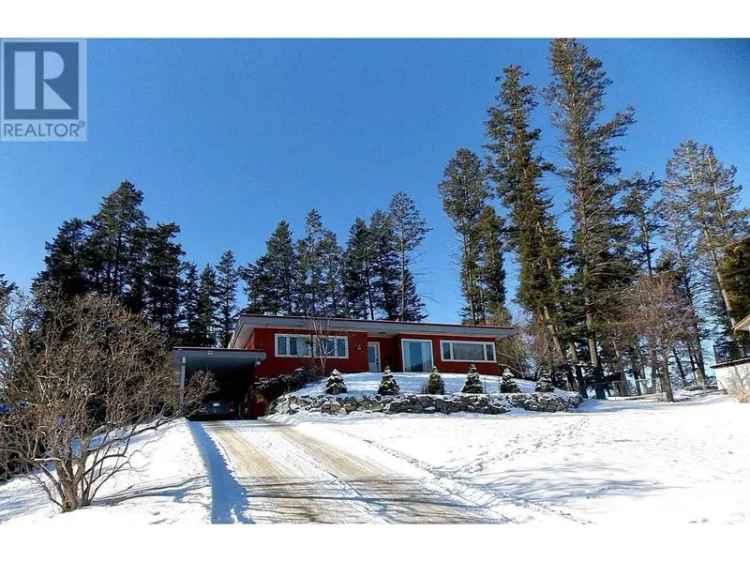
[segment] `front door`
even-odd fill
[[[381,368],[380,361],[380,346],[379,342],[368,342],[368,370],[371,372],[380,372]]]
[[[432,344],[431,340],[402,339],[401,344],[402,348],[403,368],[404,372],[427,372],[431,371],[433,365]]]

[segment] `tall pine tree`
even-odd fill
[[[226,250],[222,255],[216,269],[216,295],[218,310],[218,323],[217,338],[221,347],[227,347],[231,338],[236,320],[237,310],[237,291],[239,276],[234,255],[231,250]]]
[[[181,259],[184,254],[181,245],[174,240],[180,229],[175,223],[157,224],[154,228],[147,230],[147,245],[144,269],[145,292],[144,296],[146,317],[152,322],[169,341],[174,341],[177,335],[180,313],[180,292],[181,284],[180,275],[182,267]]]
[[[389,214],[399,260],[399,306],[398,319],[402,320],[418,315],[418,311],[414,309],[415,302],[421,302],[415,288],[409,289],[409,279],[411,275],[411,283],[414,284],[412,266],[413,255],[429,230],[414,201],[405,192],[398,192],[392,197],[389,208]]]
[[[606,90],[610,83],[599,59],[591,56],[584,45],[573,39],[557,39],[552,41],[550,49],[550,63],[553,80],[545,92],[548,101],[552,107],[552,121],[560,130],[564,162],[557,172],[565,179],[570,197],[570,207],[573,225],[571,254],[574,271],[572,285],[577,306],[577,315],[581,320],[587,344],[590,363],[597,378],[601,377],[601,365],[598,347],[599,337],[608,316],[613,292],[626,277],[624,273],[627,268],[625,257],[626,232],[621,222],[620,210],[616,206],[623,185],[616,178],[620,171],[615,158],[618,148],[614,143],[635,120],[632,108],[616,114],[608,121],[600,122]],[[598,385],[597,397],[604,397],[603,389]]]
[[[500,88],[496,103],[489,108],[486,128],[489,141],[486,147],[490,154],[490,176],[494,183],[499,197],[509,211],[510,224],[508,242],[516,254],[520,268],[519,285],[517,295],[518,302],[532,317],[534,324],[544,327],[552,341],[557,363],[567,363],[565,337],[562,320],[564,295],[562,284],[562,236],[551,213],[551,203],[541,184],[543,173],[552,167],[535,151],[542,132],[530,126],[530,114],[536,106],[535,89],[524,81],[527,75],[519,66],[511,65],[504,69],[503,76],[498,78]]]
[[[485,182],[485,174],[478,156],[466,148],[460,148],[449,162],[444,171],[443,178],[438,187],[442,200],[444,210],[450,219],[458,236],[460,244],[461,284],[465,302],[463,316],[466,322],[478,324],[484,321],[479,273],[479,220],[489,195]]]
[[[732,166],[727,166],[718,160],[712,147],[690,140],[678,145],[667,165],[663,191],[665,212],[674,217],[681,217],[686,226],[683,232],[695,255],[707,273],[706,280],[711,288],[714,317],[725,338],[733,338],[732,327],[737,318],[727,291],[727,283],[722,274],[721,267],[723,248],[749,233],[748,221],[750,210],[738,208],[741,187],[735,184],[736,169]]]
[[[400,281],[399,258],[393,230],[391,217],[380,209],[371,214],[369,229],[372,240],[372,245],[374,250],[373,269],[374,278],[373,283],[379,307],[385,319],[394,320],[399,318],[400,304]]]
[[[381,305],[374,285],[375,275],[374,265],[376,260],[373,236],[366,223],[362,218],[357,217],[349,232],[349,237],[344,255],[344,292],[348,317],[360,319],[375,319],[375,312]]]

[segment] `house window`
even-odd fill
[[[326,336],[322,337],[316,336],[288,334],[276,334],[275,339],[275,357],[300,357],[305,358],[325,356],[329,358],[348,358],[348,342],[346,336]]]
[[[299,335],[276,334],[276,351],[275,355],[278,357],[311,357],[311,341],[310,336]]]
[[[337,358],[344,359],[348,358],[348,340],[346,336],[314,336],[315,346],[315,352],[317,357],[324,356],[330,358]]]
[[[495,354],[494,343],[459,341],[441,341],[441,355],[443,361],[480,362],[495,362]]]

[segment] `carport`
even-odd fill
[[[208,372],[213,373],[218,389],[206,399],[205,403],[216,404],[223,402],[233,402],[234,406],[233,417],[253,417],[255,368],[267,357],[263,351],[219,348],[187,347],[178,347],[173,349],[173,358],[178,371],[180,390],[180,400],[182,404],[182,393],[185,385],[196,372]]]

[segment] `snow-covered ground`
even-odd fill
[[[677,523],[750,523],[750,408],[722,395],[708,395],[673,404],[649,400],[587,401],[575,412],[548,414],[515,411],[509,415],[487,416],[469,414],[447,415],[376,414],[273,416],[274,421],[293,424],[312,437],[335,444],[345,437],[360,441],[427,471],[445,488],[490,508],[501,514],[510,507],[527,506],[540,521],[552,515],[582,523],[593,522],[621,523],[631,528],[666,521]],[[344,376],[350,392],[371,391],[372,380],[357,380],[358,375]],[[406,386],[418,392],[417,384],[406,377]],[[446,385],[455,384],[446,376]]]
[[[175,422],[162,432],[141,437],[134,463],[138,470],[114,480],[92,507],[61,516],[31,482],[17,479],[0,486],[0,523],[72,522],[90,526],[112,523],[331,521],[564,523],[568,524],[615,523],[637,538],[639,528],[653,529],[664,523],[750,523],[750,407],[719,395],[706,395],[671,404],[650,400],[587,401],[575,412],[549,414],[515,410],[505,415],[454,414],[450,415],[375,414],[276,416],[257,421]],[[374,392],[375,377],[366,374],[344,376],[351,392]],[[419,391],[422,383],[411,375],[398,375],[404,391]],[[460,390],[464,375],[446,376],[448,390]]]
[[[107,482],[92,506],[67,514],[61,514],[35,482],[26,478],[16,478],[0,486],[0,524],[32,524],[42,522],[85,525],[92,529],[102,525],[115,524],[201,523],[210,521],[211,509],[211,490],[204,462],[191,434],[188,422],[179,419],[155,432],[146,433],[134,439],[133,471],[120,473]]]

